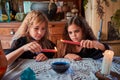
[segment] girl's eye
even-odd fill
[[[45,30],[45,28],[42,28],[42,30]]]
[[[40,28],[35,28],[33,29],[38,30]]]
[[[72,32],[68,32],[68,34],[72,34]]]
[[[80,32],[78,31],[80,30],[75,30],[76,33]]]

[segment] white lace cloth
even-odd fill
[[[96,76],[95,77],[95,72],[99,71],[101,69],[102,59],[96,60],[94,60],[90,58],[83,58],[83,59],[79,61],[75,61],[67,59],[61,58],[56,58],[54,59],[50,59],[46,61],[40,62],[36,62],[35,60],[31,59],[26,59],[20,60],[15,63],[13,64],[15,65],[9,66],[9,67],[7,71],[2,80],[20,80],[20,75],[22,71],[29,67],[36,73],[36,76],[37,80],[98,80]],[[51,63],[55,62],[58,61],[62,61],[69,62],[70,64],[70,68],[63,74],[58,74],[54,71],[51,68]],[[111,67],[111,71],[118,72],[116,73],[120,74],[120,57],[118,58],[113,59],[113,62]]]

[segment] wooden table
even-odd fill
[[[35,60],[31,59],[22,59],[21,61],[21,59],[14,63],[14,65],[10,66],[9,66],[8,70],[4,76],[2,80],[20,80],[20,75],[23,71],[29,67],[34,71],[36,75],[36,79],[39,80],[98,80],[98,79],[95,75],[95,73],[101,69],[101,67],[102,59],[96,60],[94,60],[90,58],[83,58],[82,60],[78,61],[71,60],[62,58],[54,58],[56,59],[51,59],[41,62],[36,62]],[[51,67],[51,64],[56,61],[62,61],[69,62],[70,64],[70,68],[65,73],[61,74],[56,73]],[[116,57],[118,58],[113,59],[112,68],[111,66],[111,71],[113,71],[119,74],[120,77],[120,57]]]

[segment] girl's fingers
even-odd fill
[[[76,62],[78,60],[82,60],[82,58],[80,57],[75,58]]]
[[[34,43],[31,45],[35,52],[39,52],[40,50],[39,46],[35,43]]]
[[[84,47],[84,41],[86,40],[82,40],[80,43],[80,46]]]
[[[36,52],[36,49],[35,51],[34,46],[29,46],[29,50],[34,53]]]
[[[36,42],[32,42],[34,43],[32,45],[35,52],[41,52],[41,50],[42,50],[40,45]]]
[[[93,48],[93,41],[90,41],[90,48]]]
[[[89,40],[87,40],[87,44],[86,47],[89,48],[93,48],[93,42]]]
[[[90,42],[91,41],[87,40],[84,42],[86,43],[85,47],[89,48],[90,46]]]
[[[81,60],[81,57],[75,54],[68,54],[63,58],[67,58],[73,60]]]
[[[37,52],[41,52],[41,50],[42,50],[40,45],[36,42],[33,42],[26,44],[24,48],[26,51],[28,50],[34,53]]]
[[[37,55],[36,57],[36,61],[44,61],[48,59],[45,55],[41,53],[42,54]]]
[[[93,41],[89,40],[82,40],[80,44],[82,47],[87,48],[93,48]]]

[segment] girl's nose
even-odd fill
[[[39,29],[38,33],[41,34],[41,31]]]
[[[73,33],[72,36],[75,36],[75,33]]]

